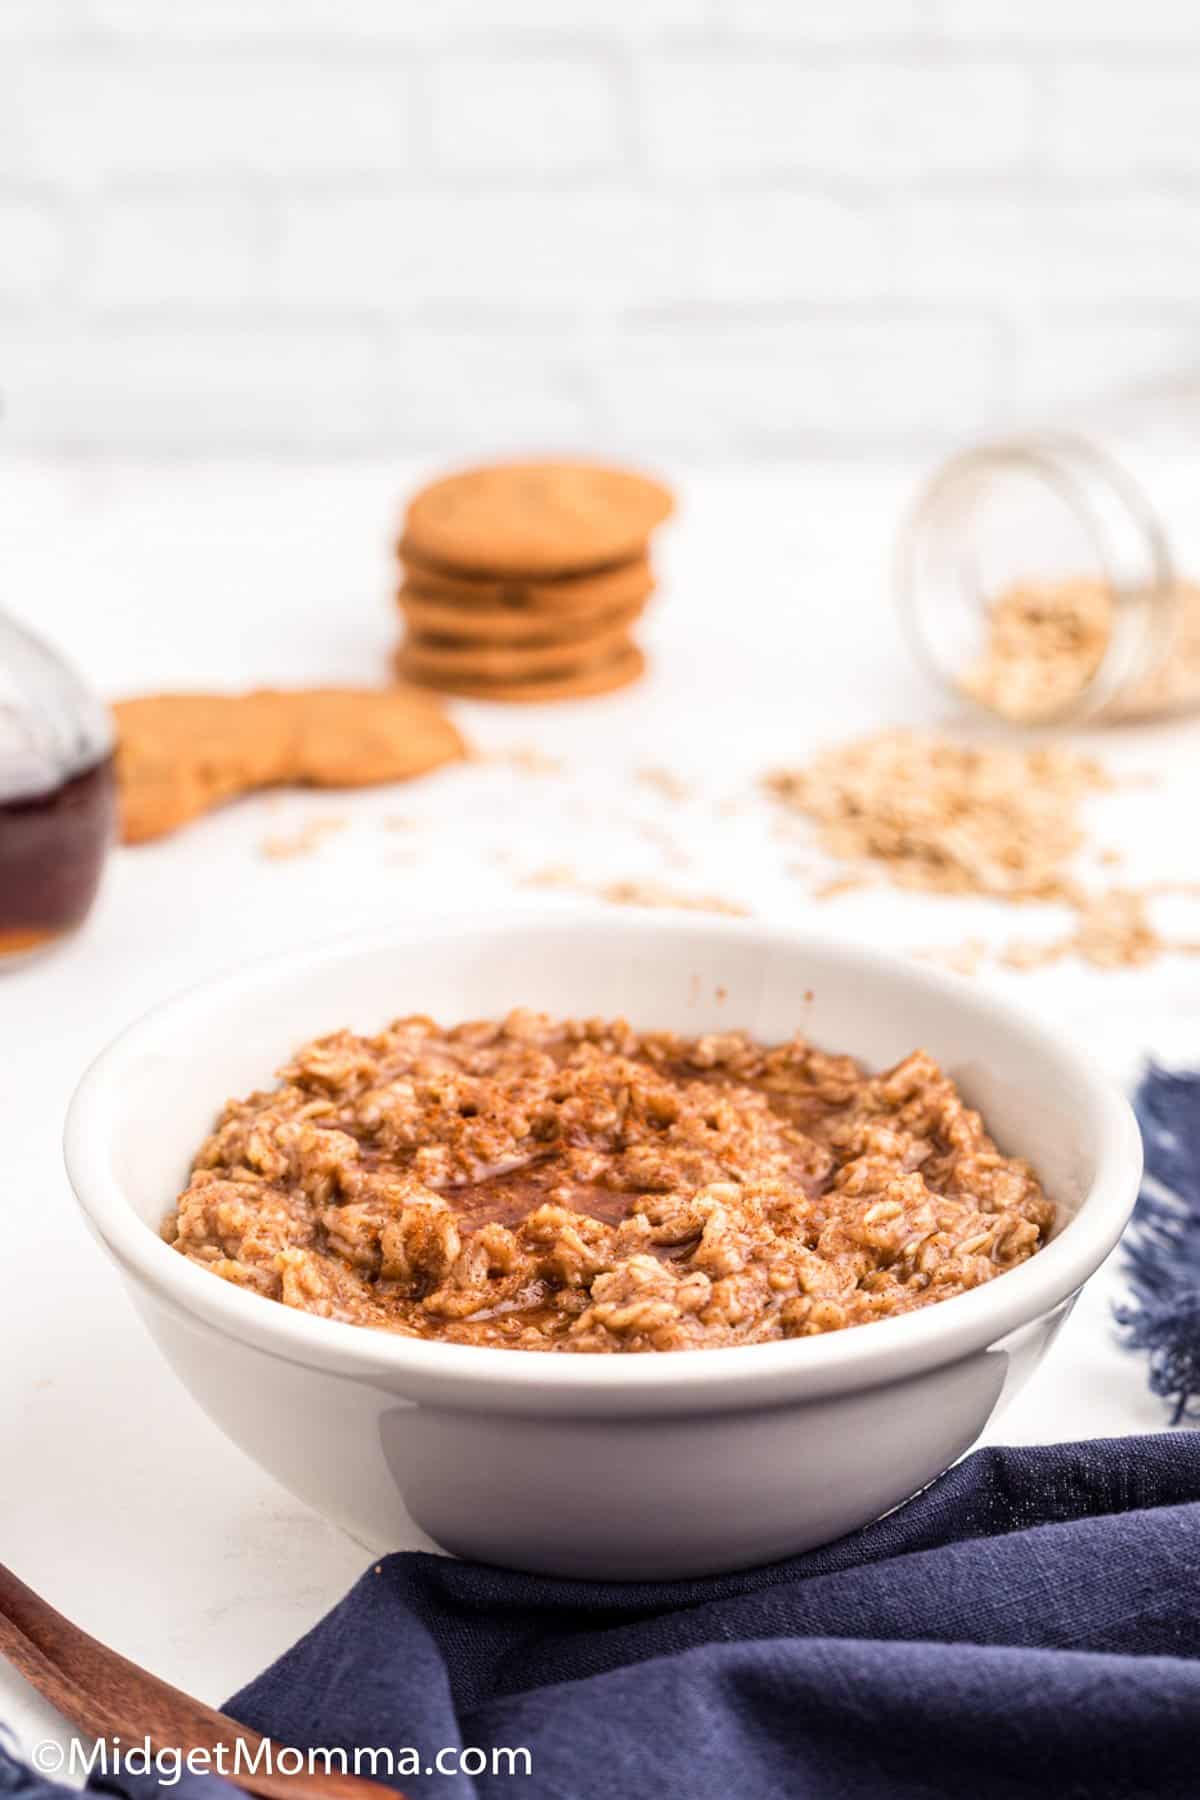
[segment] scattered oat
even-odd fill
[[[345,828],[348,820],[339,816],[318,816],[309,820],[294,833],[268,835],[260,844],[260,854],[271,860],[286,860],[314,853],[328,837]]]
[[[473,759],[480,762],[507,766],[522,774],[537,776],[551,776],[561,774],[565,769],[566,765],[563,759],[549,755],[535,746],[516,745],[476,753]]]
[[[690,799],[693,791],[690,784],[672,770],[659,765],[648,765],[637,770],[637,780],[647,786],[654,788],[665,799],[675,804],[680,804]]]
[[[1127,889],[1113,888],[1107,892],[1087,897],[1079,908],[1076,928],[1069,942],[1077,955],[1094,966],[1108,968],[1137,966],[1155,960],[1167,950],[1167,944],[1149,918],[1145,895]]]
[[[1075,899],[1076,921],[1070,934],[1048,943],[1013,942],[1003,951],[1000,961],[1010,968],[1029,969],[1039,967],[1073,955],[1094,967],[1108,970],[1143,966],[1171,953],[1192,953],[1192,947],[1184,942],[1165,938],[1150,919],[1146,904],[1154,890],[1137,891],[1124,888],[1114,888],[1095,894],[1081,894]]]
[[[827,751],[802,768],[770,775],[765,785],[779,801],[816,821],[822,849],[861,868],[876,865],[896,886],[1020,902],[1053,902],[1069,908],[1073,922],[1065,935],[1046,941],[1016,939],[994,953],[1007,968],[1030,970],[1073,956],[1098,969],[1136,968],[1167,954],[1196,954],[1192,943],[1167,937],[1154,925],[1146,906],[1156,894],[1200,892],[1198,883],[1165,881],[1138,889],[1124,885],[1091,892],[1069,873],[1070,861],[1083,842],[1078,816],[1086,796],[1114,785],[1098,762],[1064,747],[967,746],[928,734],[888,732]],[[970,939],[964,945],[918,950],[915,954],[965,973],[974,973],[990,953],[982,939]],[[859,884],[864,876],[857,871],[814,890],[822,898]],[[1101,864],[1120,862],[1119,851],[1099,850]]]
[[[540,888],[559,888],[586,891],[574,869],[568,864],[549,865],[531,874],[525,878],[523,885],[527,887]]]
[[[877,863],[897,886],[947,893],[971,893],[1016,900],[1059,898],[1063,893],[1066,865],[1083,840],[1077,817],[1085,795],[1113,785],[1095,760],[1063,747],[971,746],[928,734],[894,730],[824,751],[805,767],[777,772],[766,778],[766,788],[778,801],[818,822],[822,849],[843,861]]]
[[[551,865],[525,878],[523,885],[530,887],[568,889],[582,895],[602,900],[610,904],[716,913],[731,916],[748,916],[749,909],[739,903],[713,895],[694,895],[683,893],[650,880],[632,878],[604,883],[590,883],[580,878],[568,865]]]
[[[1068,952],[1069,940],[1061,940],[1056,943],[1039,943],[1035,941],[1012,940],[1001,953],[999,959],[1004,966],[1015,970],[1028,971],[1062,959]]]
[[[715,895],[688,895],[652,882],[637,880],[622,880],[603,885],[592,890],[597,897],[612,904],[713,913],[729,916],[749,916],[749,909],[743,905]]]
[[[667,829],[659,824],[649,821],[643,821],[638,824],[638,834],[646,841],[658,848],[668,866],[677,869],[684,869],[690,866],[691,859]]]
[[[917,957],[958,974],[974,976],[987,956],[987,947],[983,940],[972,938],[957,946],[938,946],[913,952]]]
[[[858,874],[831,878],[819,884],[813,891],[813,898],[820,900],[831,899],[842,894],[859,890],[870,885],[864,877]]]
[[[1071,889],[1067,902],[1075,915],[1072,927],[1066,934],[1047,940],[1013,939],[995,952],[995,960],[1003,967],[1024,972],[1040,969],[1073,957],[1097,969],[1110,970],[1141,967],[1169,955],[1200,955],[1200,942],[1167,937],[1153,923],[1146,906],[1157,894],[1194,891],[1197,884],[1161,883],[1140,890],[1113,888],[1091,894],[1080,888]],[[975,973],[990,953],[982,940],[972,939],[960,946],[916,951],[917,956],[966,973]]]

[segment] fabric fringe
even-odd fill
[[[1145,1179],[1121,1250],[1133,1300],[1114,1311],[1124,1341],[1130,1348],[1149,1352],[1150,1390],[1172,1404],[1172,1424],[1200,1418],[1200,1072],[1172,1072],[1151,1063],[1139,1086],[1134,1103],[1145,1146]]]

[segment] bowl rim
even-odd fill
[[[707,1411],[827,1396],[894,1382],[985,1348],[1068,1300],[1113,1250],[1133,1210],[1142,1171],[1142,1140],[1128,1099],[1092,1058],[1020,1005],[954,975],[872,947],[764,920],[632,912],[626,915],[585,906],[418,915],[389,927],[328,938],[209,976],[140,1013],[93,1059],[75,1089],[65,1122],[64,1155],[71,1187],[90,1229],[134,1286],[205,1329],[285,1361],[467,1409],[645,1414]],[[420,940],[440,944],[477,934],[495,935],[566,926],[610,936],[655,935],[694,941],[755,940],[768,947],[896,977],[1001,1031],[1025,1037],[1047,1057],[1068,1061],[1087,1092],[1099,1129],[1095,1178],[1069,1223],[1036,1256],[979,1289],[864,1327],[806,1338],[656,1355],[558,1355],[403,1337],[298,1311],[220,1280],[175,1252],[135,1210],[111,1168],[113,1101],[145,1041],[194,1005],[235,1004],[328,961]]]

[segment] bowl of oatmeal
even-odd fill
[[[1140,1173],[1140,1144],[1127,1102],[1074,1048],[972,985],[914,964],[753,922],[557,912],[416,923],[225,976],[161,1007],[124,1033],[83,1078],[68,1119],[67,1162],[76,1194],[161,1349],[206,1413],[279,1480],[376,1549],[414,1542],[414,1525],[444,1549],[516,1567],[607,1578],[683,1576],[762,1563],[837,1536],[907,1498],[962,1453],[1031,1371],[1128,1219]]]

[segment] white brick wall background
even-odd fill
[[[451,453],[541,444],[708,458],[927,448],[1022,415],[1048,415],[1108,387],[1200,363],[1200,4],[1195,0],[426,0],[0,0],[0,448],[73,452]]]

